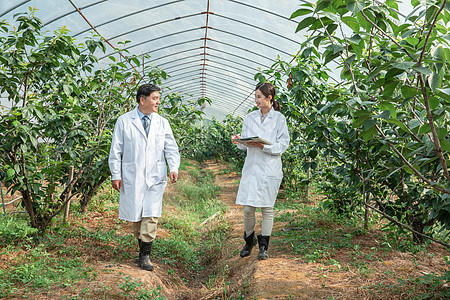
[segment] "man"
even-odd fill
[[[154,269],[150,259],[152,242],[156,236],[158,219],[161,215],[163,194],[167,183],[167,174],[166,159],[170,169],[169,178],[173,184],[178,180],[178,170],[180,162],[180,157],[177,144],[173,136],[172,130],[167,120],[156,113],[160,102],[160,88],[152,84],[144,84],[138,88],[136,98],[138,105],[135,109],[119,117],[115,125],[109,157],[109,165],[112,176],[112,187],[120,192],[119,209],[119,218],[125,220],[134,222],[134,234],[139,243],[139,257],[138,264],[141,269],[150,271]]]

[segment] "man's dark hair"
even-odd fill
[[[156,91],[160,91],[161,89],[161,88],[155,85],[151,84],[144,84],[139,87],[136,95],[136,99],[138,103],[140,102],[140,98],[143,96],[148,96],[152,93]]]

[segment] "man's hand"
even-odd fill
[[[169,177],[171,181],[171,183],[176,183],[178,179],[178,173],[174,172],[171,172],[169,176]]]
[[[116,190],[120,192],[120,189],[122,185],[122,180],[120,179],[118,180],[112,180],[112,187]]]

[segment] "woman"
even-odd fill
[[[282,170],[281,154],[288,148],[290,139],[285,117],[280,112],[280,104],[274,100],[275,94],[275,87],[269,83],[262,83],[255,88],[255,101],[258,109],[245,116],[241,134],[243,138],[257,136],[270,142],[271,146],[258,142],[248,143],[246,147],[234,140],[241,137],[236,134],[231,138],[238,148],[247,150],[247,155],[242,172],[241,180],[237,196],[236,203],[244,206],[244,224],[245,230],[244,235],[245,245],[240,253],[241,257],[249,256],[253,248],[258,242],[259,246],[258,260],[268,259],[268,246],[273,224],[273,209],[283,175]],[[255,212],[259,206],[262,211],[262,232],[256,239],[254,230],[256,221]]]

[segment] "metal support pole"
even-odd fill
[[[4,201],[3,190],[2,182],[0,179],[0,190],[2,202],[2,205],[3,209],[5,215],[6,213]]]

